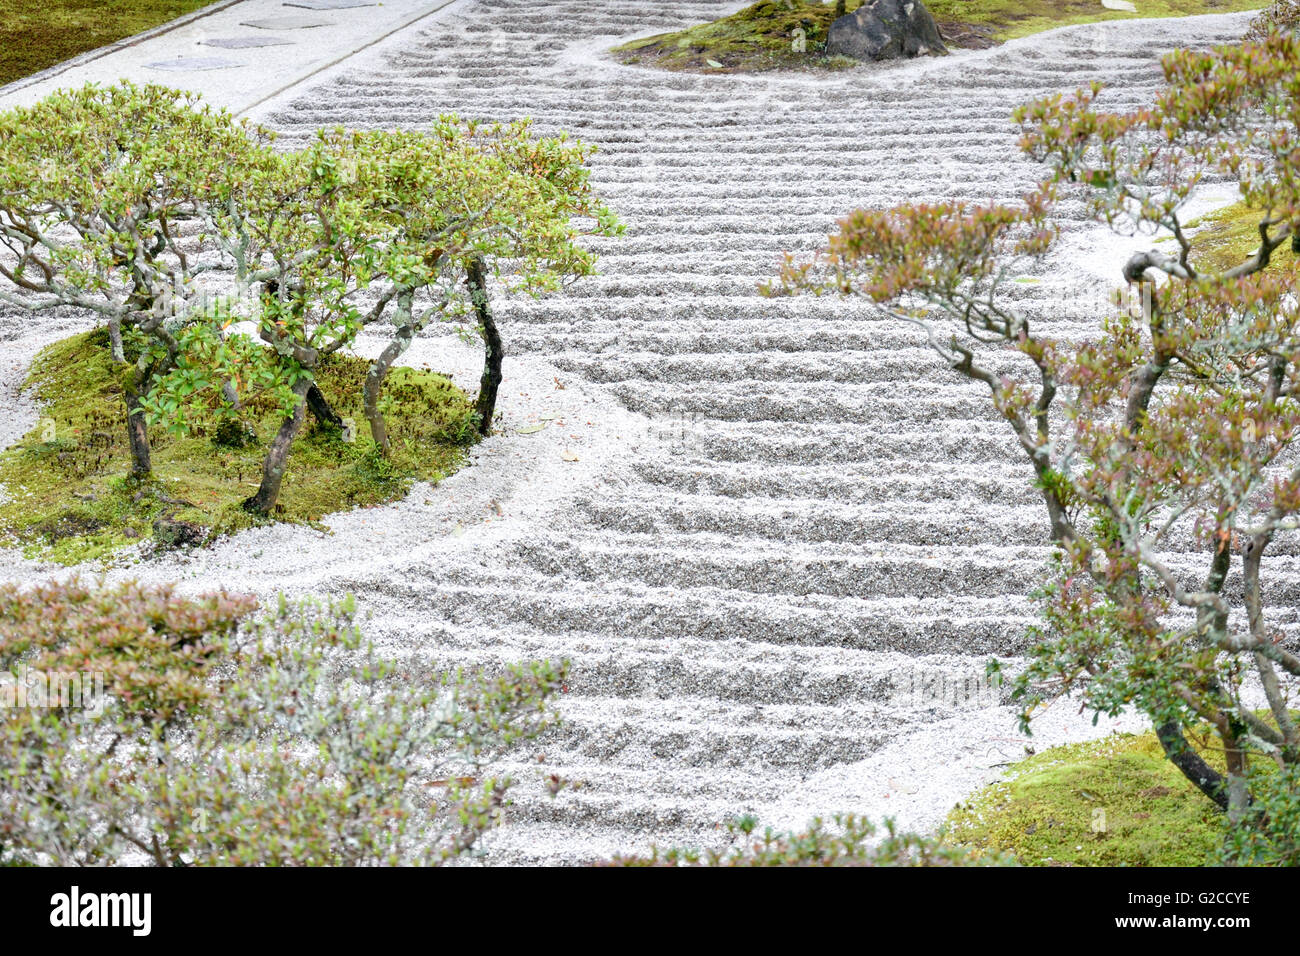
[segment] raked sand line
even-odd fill
[[[1040,571],[1045,541],[1025,462],[979,390],[949,378],[911,331],[854,302],[761,299],[754,284],[774,272],[784,250],[813,250],[844,210],[911,199],[1013,199],[1037,172],[1018,157],[1008,115],[1024,99],[1102,78],[1114,107],[1144,104],[1158,86],[1161,51],[1239,38],[1247,15],[1074,27],[985,51],[830,75],[692,76],[619,66],[604,51],[624,37],[670,30],[735,10],[738,2],[461,1],[252,111],[293,143],[320,126],[421,126],[443,111],[500,120],[532,115],[545,133],[565,129],[599,145],[593,178],[629,226],[624,239],[600,243],[602,274],[559,296],[499,303],[508,345],[504,432],[476,448],[476,465],[398,504],[331,518],[331,538],[303,529],[261,529],[174,563],[142,564],[129,572],[152,579],[358,595],[373,634],[391,649],[471,666],[540,655],[574,661],[562,728],[543,744],[506,762],[526,779],[543,769],[587,782],[552,803],[524,785],[507,826],[490,840],[488,862],[577,861],[649,844],[716,840],[716,823],[745,810],[787,826],[839,810],[896,815],[905,826],[933,828],[952,804],[1024,751],[1010,708],[908,689],[919,675],[934,689],[968,687],[989,654],[1018,655],[1032,610],[1024,596]],[[1061,335],[1084,334],[1089,313],[1076,302],[1124,259],[1083,254],[1106,235],[1084,222],[1066,221],[1067,243],[1019,305]],[[86,320],[44,317],[26,331],[0,311],[0,389],[34,348]],[[449,338],[424,341],[408,360],[448,369],[472,388],[476,357]],[[1035,745],[1103,733],[1067,704],[1049,710]],[[27,581],[44,572],[7,555],[0,573]],[[1300,591],[1300,567],[1278,586]],[[20,422],[35,412],[6,397]],[[544,431],[520,435],[519,427],[545,419]]]

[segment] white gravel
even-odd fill
[[[993,50],[825,76],[694,77],[620,66],[603,52],[622,38],[672,29],[733,11],[739,2],[461,1],[256,111],[291,142],[321,125],[418,126],[443,111],[503,120],[531,114],[544,132],[566,129],[599,145],[594,179],[629,224],[626,238],[601,243],[603,274],[560,296],[500,303],[509,354],[502,396],[505,431],[475,448],[473,466],[396,504],[331,517],[332,535],[292,527],[250,531],[207,551],[112,572],[191,586],[357,594],[378,640],[462,665],[541,656],[572,660],[565,726],[544,744],[545,768],[588,783],[551,803],[525,784],[509,824],[490,841],[489,862],[571,862],[651,844],[716,840],[716,824],[745,810],[790,826],[838,810],[896,816],[905,827],[934,828],[951,806],[1025,751],[1010,709],[898,694],[900,680],[918,671],[960,683],[980,674],[989,655],[1019,655],[1045,543],[1041,506],[1028,491],[1029,469],[980,391],[946,375],[910,329],[879,318],[868,306],[824,300],[763,300],[754,289],[787,251],[814,249],[844,210],[911,199],[1013,199],[1036,175],[1016,154],[1009,112],[1027,98],[1103,78],[1115,107],[1144,103],[1158,86],[1158,53],[1238,38],[1249,17],[1237,15],[1064,29]],[[1107,259],[1084,253],[1104,235],[1091,225],[1068,221],[1069,240],[1039,283],[1024,285],[1022,306],[1063,335],[1085,331],[1088,314],[1073,302],[1118,275],[1124,244]],[[14,383],[38,347],[88,323],[83,317],[27,319],[0,310],[0,441],[13,441],[37,416]],[[477,356],[449,337],[424,341],[407,356],[475,385]],[[1107,732],[1064,702],[1042,718],[1035,746]],[[0,576],[27,582],[51,572],[0,553]],[[526,778],[539,771],[531,750],[510,763]]]

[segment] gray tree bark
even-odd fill
[[[416,331],[411,317],[413,293],[407,292],[398,296],[395,323],[398,327],[397,335],[371,364],[363,388],[364,413],[370,426],[373,440],[382,454],[387,455],[391,447],[385,421],[379,407],[383,384],[393,364],[409,347]]]
[[[306,412],[306,395],[313,382],[308,378],[296,383],[292,390],[297,401],[293,413],[284,419],[268,451],[264,462],[262,479],[257,493],[243,502],[243,508],[252,513],[265,515],[270,513],[277,502],[285,472],[292,443],[302,426]]]

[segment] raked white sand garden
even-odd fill
[[[533,116],[543,134],[566,130],[596,145],[595,186],[629,225],[625,238],[600,241],[601,275],[546,299],[497,301],[508,352],[500,432],[473,449],[471,465],[436,487],[418,486],[404,502],[330,517],[331,534],[289,526],[252,530],[205,550],[117,567],[109,576],[183,581],[186,588],[356,595],[371,636],[396,653],[427,655],[454,667],[541,656],[574,662],[559,732],[510,761],[523,780],[505,827],[487,840],[487,862],[577,862],[650,845],[716,841],[718,823],[746,811],[773,825],[799,826],[815,815],[847,810],[928,830],[959,800],[1033,747],[1109,732],[1067,701],[1041,715],[1032,742],[1018,734],[1013,709],[974,689],[988,657],[1022,654],[1047,538],[1025,459],[979,389],[945,373],[912,327],[883,319],[868,305],[826,299],[766,300],[757,291],[787,252],[811,252],[850,208],[909,200],[1013,199],[1037,173],[1016,151],[1011,109],[1032,97],[1102,79],[1110,107],[1139,107],[1157,90],[1161,52],[1239,38],[1250,14],[1070,27],[989,50],[825,74],[689,75],[619,65],[606,51],[619,42],[731,13],[739,2],[458,0],[299,82],[251,110],[291,146],[321,126],[418,127],[444,111],[493,120]],[[1069,238],[1044,273],[1023,284],[1021,307],[1059,335],[1081,334],[1129,249],[1151,240],[1117,240],[1082,220],[1063,223]],[[14,442],[40,414],[18,389],[28,363],[44,344],[91,325],[75,311],[32,318],[0,308],[0,443]],[[453,372],[463,388],[475,387],[480,355],[449,335],[421,340],[404,361]],[[121,67],[129,78],[200,87],[220,77],[152,70],[135,55]],[[68,572],[2,552],[0,578],[25,581]],[[552,801],[527,778],[545,770],[586,783]],[[1206,206],[1231,200],[1230,185],[1206,189]],[[1279,587],[1300,588],[1300,568]],[[111,76],[112,56],[93,67]]]

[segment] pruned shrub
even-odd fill
[[[549,701],[562,685],[565,668],[533,663],[507,667],[496,674],[440,672],[421,660],[385,658],[361,638],[351,602],[281,601],[262,613],[251,597],[221,593],[185,598],[169,587],[93,586],[75,582],[0,588],[0,704],[0,864],[307,865],[437,864],[466,853],[497,820],[515,781],[489,773],[486,763],[504,749],[534,737],[555,720]]]
[[[609,865],[630,867],[684,866],[737,867],[789,866],[794,867],[831,866],[889,867],[1012,866],[1016,863],[1008,855],[973,851],[938,838],[898,832],[892,819],[886,819],[883,835],[869,820],[853,815],[837,816],[830,825],[820,819],[814,820],[804,832],[778,833],[769,828],[758,834],[755,818],[746,817],[730,822],[727,828],[734,845],[724,849],[701,850],[677,848],[652,850],[648,855],[615,857]]]
[[[132,474],[144,477],[152,471],[145,405],[158,381],[175,367],[183,348],[185,331],[208,302],[197,277],[211,269],[210,255],[216,252],[215,236],[193,227],[203,221],[205,210],[234,202],[240,183],[254,180],[270,155],[268,133],[201,104],[197,95],[159,87],[124,84],[113,87],[87,86],[77,90],[56,92],[33,106],[0,111],[0,274],[9,288],[0,288],[0,301],[34,312],[71,305],[93,312],[110,332],[111,352],[123,375],[126,426],[133,458]]]

